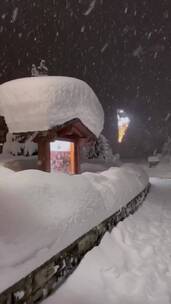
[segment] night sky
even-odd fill
[[[1,0],[0,11],[0,83],[16,78],[30,76],[31,64],[35,62],[37,66],[42,58],[46,60],[50,75],[62,75],[76,77],[86,81],[94,89],[102,104],[106,114],[105,134],[113,145],[116,136],[116,108],[123,108],[128,112],[131,119],[130,129],[124,145],[129,144],[129,151],[143,151],[148,154],[154,149],[159,147],[168,134],[170,126],[171,100],[171,0],[165,0],[132,0],[128,1],[114,0]]]

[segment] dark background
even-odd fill
[[[49,70],[49,75],[63,75],[76,77],[86,81],[94,90],[98,96],[104,108],[106,119],[104,133],[109,140],[115,151],[120,151],[124,157],[139,157],[149,155],[155,148],[160,149],[163,142],[171,132],[170,120],[171,104],[171,0],[132,0],[128,1],[114,0],[1,0],[0,7],[0,83],[16,78],[30,76],[31,63],[38,65],[41,58],[45,59]],[[131,118],[130,128],[121,147],[116,146],[117,129],[116,124],[116,112],[117,108],[123,108]]]

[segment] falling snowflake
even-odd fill
[[[18,14],[18,12],[19,10],[17,6],[13,11],[11,21],[11,23],[14,23],[16,21]]]
[[[108,45],[108,43],[105,43],[101,50],[101,54],[102,53],[107,49]]]
[[[133,51],[133,56],[136,57],[141,58],[139,57],[143,54],[143,50],[141,45],[139,45],[139,47]]]
[[[87,12],[84,12],[85,17],[86,16],[90,14],[95,7],[96,3],[96,0],[93,0],[90,4],[87,10],[85,11]]]

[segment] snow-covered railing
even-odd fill
[[[143,190],[135,197],[124,206],[112,215],[90,230],[82,236],[76,240],[70,245],[58,253],[46,262],[32,272],[24,278],[0,294],[0,304],[27,303],[36,303],[44,299],[57,289],[76,268],[85,254],[95,246],[99,244],[106,231],[111,231],[119,222],[123,220],[131,214],[133,214],[141,205],[145,199],[149,191],[150,185],[151,184],[147,184]]]

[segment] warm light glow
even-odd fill
[[[118,125],[118,142],[120,143],[122,142],[125,135],[129,126],[130,120],[124,111],[125,110],[119,110],[117,111]]]
[[[50,158],[51,168],[51,172],[63,172],[71,174],[74,174],[75,172],[75,158],[74,147],[74,143],[66,141],[60,141],[56,140],[56,141],[50,143]]]
[[[126,125],[127,124],[124,125],[120,127],[119,126],[118,142],[121,143],[122,142],[128,128],[128,124]]]

